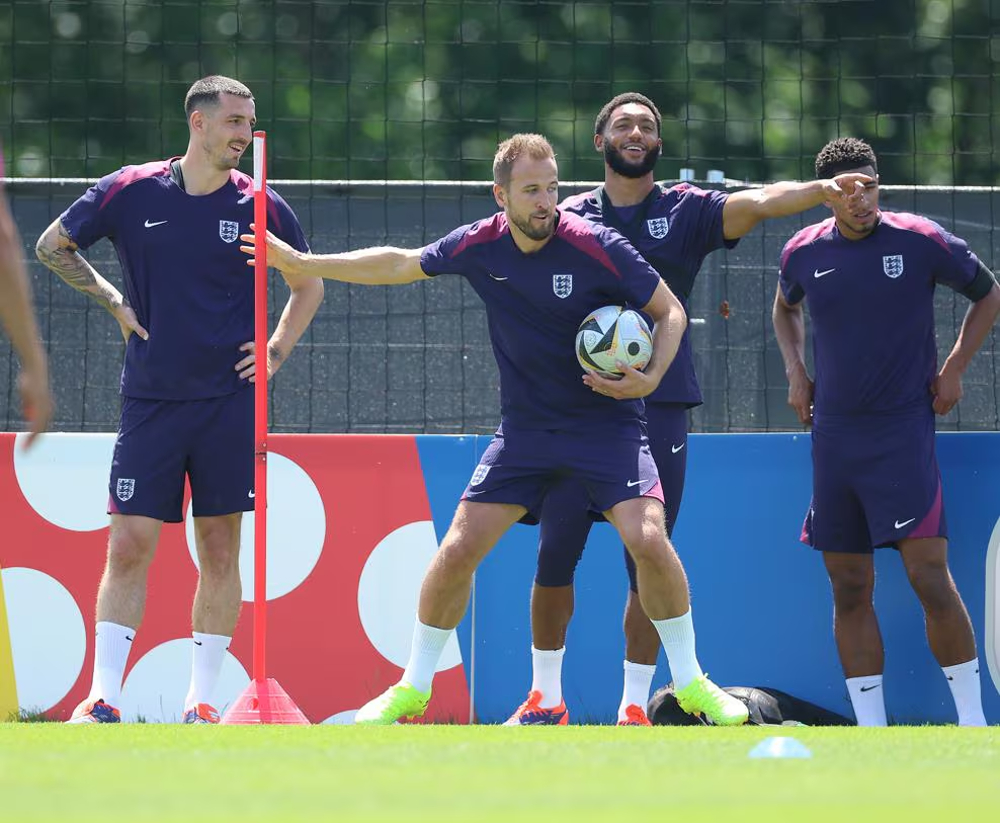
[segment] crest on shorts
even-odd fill
[[[655,239],[663,239],[667,234],[669,230],[669,220],[665,217],[659,217],[647,220],[647,227],[650,235]]]
[[[488,474],[491,467],[490,465],[480,463],[476,468],[469,482],[469,486],[476,486],[483,482]]]
[[[889,277],[895,279],[902,275],[904,270],[904,265],[903,256],[901,255],[887,255],[883,256],[883,269],[885,274]]]
[[[573,274],[554,274],[552,279],[553,289],[556,296],[563,299],[567,298],[572,293],[573,287]]]
[[[239,232],[239,223],[234,221],[219,220],[219,234],[221,239],[227,243],[232,243],[238,238]]]
[[[116,491],[116,495],[122,502],[130,500],[134,493],[135,483],[135,479],[131,478],[119,478],[117,481]]]

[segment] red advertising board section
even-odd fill
[[[399,678],[408,646],[420,575],[435,546],[434,529],[414,437],[277,435],[271,438],[269,533],[283,536],[268,542],[268,675],[277,679],[312,722],[349,720],[351,712]],[[0,434],[0,484],[4,529],[0,555],[20,706],[42,710],[57,718],[66,717],[89,690],[93,663],[94,605],[108,538],[107,522],[93,512],[97,484],[106,497],[111,435],[48,435],[36,449],[23,453],[12,434]],[[189,526],[166,524],[151,571],[146,613],[130,657],[123,703],[134,702],[146,720],[171,720],[183,698],[189,673],[191,603],[197,579]],[[252,657],[252,586],[243,575],[245,605],[232,643],[220,708],[246,685]],[[429,719],[468,720],[470,703],[464,663],[438,673]],[[244,520],[243,565],[252,555],[247,516]],[[90,499],[86,524],[74,489]],[[390,659],[378,638],[395,637]],[[52,682],[62,680],[67,690],[57,698]],[[32,633],[48,621],[56,624],[36,637]],[[288,480],[278,492],[282,472]]]

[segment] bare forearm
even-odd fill
[[[31,302],[31,289],[21,250],[20,236],[5,204],[0,204],[0,273],[0,319],[24,368],[37,369],[44,367],[45,359]]]
[[[806,339],[804,317],[801,307],[788,307],[776,300],[772,314],[772,318],[777,341],[784,361],[786,375],[790,377],[798,371],[805,372],[805,343]]]
[[[271,361],[278,366],[285,361],[312,320],[323,300],[324,290],[321,279],[306,278],[303,284],[293,289],[285,305],[276,327],[267,344]]]
[[[978,352],[994,324],[1000,311],[1000,287],[994,285],[990,293],[981,300],[970,305],[954,346],[946,361],[963,374],[976,352]]]
[[[746,234],[756,225],[766,219],[796,214],[823,203],[825,199],[823,181],[816,180],[808,182],[778,182],[755,189],[740,191],[729,196],[723,209],[723,228],[726,239],[735,239]]]
[[[763,219],[792,215],[822,204],[825,198],[823,183],[819,180],[804,182],[779,182],[767,185],[752,192],[757,203],[758,212]]]
[[[390,285],[407,283],[426,278],[419,263],[421,249],[403,249],[388,247],[378,247],[328,255],[296,254],[291,267],[282,267],[283,271],[294,275],[315,277],[365,285]]]
[[[70,286],[90,297],[109,311],[114,307],[121,305],[123,298],[119,291],[96,271],[79,253],[64,227],[60,224],[58,228],[58,238],[51,238],[52,231],[51,227],[39,240],[36,246],[36,255],[41,262]]]
[[[679,349],[687,324],[687,318],[682,306],[678,303],[670,308],[667,315],[657,321],[653,331],[653,352],[650,363],[645,370],[646,374],[654,378],[658,384],[672,363]]]

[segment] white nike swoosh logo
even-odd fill
[[[687,445],[683,443],[679,445],[671,445],[671,451],[674,455],[679,452]]]
[[[248,492],[248,498],[252,499],[255,498],[255,491],[252,491]]]
[[[489,272],[489,276],[496,281],[500,282],[505,281],[509,279],[509,277],[499,277]]]
[[[837,269],[833,268],[824,271],[814,270],[814,277],[819,278],[836,270]]]
[[[628,481],[626,486],[630,488],[641,484],[642,480],[638,480],[634,481]]]
[[[155,222],[151,222],[147,219],[144,224],[145,228],[150,228],[162,225],[168,222],[167,220]]]
[[[900,523],[898,520],[895,523],[895,528],[900,529],[911,523],[915,521],[915,518],[911,518]]]

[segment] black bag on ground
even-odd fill
[[[776,689],[764,687],[725,687],[724,691],[746,704],[750,714],[749,723],[754,725],[854,726],[854,721],[846,717]],[[685,713],[678,705],[672,686],[668,685],[656,691],[650,699],[647,709],[647,715],[653,725],[705,725],[706,721]]]

